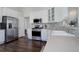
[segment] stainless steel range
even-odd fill
[[[39,19],[34,19],[33,23],[34,21],[33,25],[32,32],[32,39],[36,40],[40,40],[41,38],[41,29],[43,28],[42,23],[42,19],[41,18]]]
[[[32,29],[32,39],[39,40],[41,39],[41,29]]]

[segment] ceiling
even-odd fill
[[[24,10],[34,11],[45,10],[43,9],[48,9],[50,7],[7,7],[13,9],[14,10],[22,12]]]
[[[9,8],[20,12],[23,11],[23,7],[7,7]]]
[[[48,9],[48,7],[27,7],[24,9],[29,9],[31,11],[36,11],[41,10]]]

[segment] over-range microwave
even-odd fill
[[[41,23],[42,19],[41,18],[39,19],[34,19],[33,22],[36,23]]]

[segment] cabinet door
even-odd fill
[[[79,36],[79,29],[74,29],[72,30],[73,29],[69,30],[69,34],[70,33],[76,36]]]
[[[46,29],[42,29],[41,34],[41,38],[43,41],[47,41],[48,37],[48,31]]]
[[[54,12],[54,17],[55,15],[54,19],[55,17],[55,21],[59,22],[63,20],[64,18],[68,17],[68,8],[66,7],[55,7]]]
[[[28,39],[32,39],[32,30],[31,29],[27,29],[27,31]]]
[[[2,22],[2,8],[0,6],[0,22]]]
[[[50,8],[48,11],[48,21],[51,22],[55,20],[54,17],[54,9],[56,8]]]
[[[5,39],[5,31],[4,30],[0,30],[0,44],[4,43]]]

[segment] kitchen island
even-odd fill
[[[58,35],[54,34],[56,35],[51,35],[51,37],[49,38],[45,47],[42,48],[45,48],[41,51],[46,52],[79,52],[79,37],[75,37],[75,36],[68,34],[67,36],[65,33],[65,36],[63,32],[63,35],[60,35],[56,34]]]

